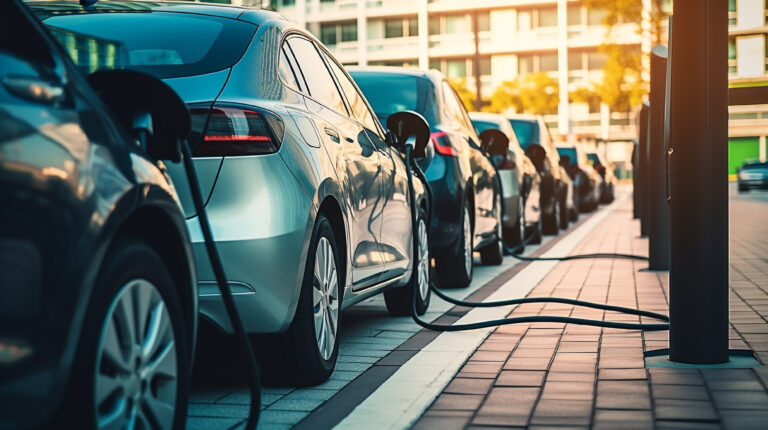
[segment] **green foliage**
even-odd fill
[[[489,110],[495,112],[503,112],[512,107],[515,112],[537,114],[549,114],[556,113],[559,101],[559,86],[557,80],[545,73],[534,73],[525,75],[514,81],[506,81],[501,84],[492,95]]]
[[[580,103],[584,103],[589,105],[590,111],[598,111],[601,103],[601,97],[599,92],[594,89],[594,83],[591,88],[585,87],[581,87],[574,90],[569,93],[569,102]]]
[[[462,78],[457,80],[449,80],[449,82],[458,95],[467,110],[467,111],[471,112],[475,110],[475,104],[476,96],[475,92],[469,89],[467,85],[466,78]]]
[[[607,104],[612,111],[618,111],[629,112],[633,106],[639,105],[642,101],[643,95],[647,93],[647,83],[642,81],[641,72],[641,54],[639,50],[620,45],[607,44],[601,47],[601,51],[605,52],[607,56],[604,71],[603,81],[595,86],[596,91],[600,94],[603,103]]]

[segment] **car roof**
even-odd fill
[[[581,149],[580,145],[574,143],[560,142],[555,144],[555,147],[558,148],[569,149],[573,148],[574,149],[581,150]]]
[[[492,121],[502,123],[507,122],[507,119],[503,115],[495,113],[483,112],[468,112],[471,120]]]
[[[539,117],[538,115],[528,114],[510,114],[506,116],[508,119],[523,120],[534,121],[538,121]]]
[[[425,70],[414,68],[388,66],[347,66],[346,68],[349,72],[376,73],[390,74],[405,75],[428,78],[434,82],[439,82],[443,80],[444,76],[438,71],[433,69],[431,70]]]
[[[151,11],[195,14],[242,20],[250,22],[257,25],[266,20],[272,20],[291,21],[277,12],[254,8],[213,3],[204,3],[185,1],[101,1],[90,7],[86,8],[75,1],[59,1],[40,1],[28,2],[27,6],[39,15],[47,12],[51,15],[109,12],[132,12]]]

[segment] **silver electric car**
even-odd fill
[[[334,368],[339,346],[340,310],[383,291],[388,307],[393,314],[408,314],[414,296],[418,312],[424,312],[429,301],[424,185],[416,181],[416,203],[409,198],[405,165],[390,133],[383,128],[354,82],[341,66],[313,36],[275,12],[237,7],[175,2],[101,2],[85,11],[71,2],[36,2],[33,7],[56,36],[69,41],[74,60],[82,69],[129,68],[150,72],[164,79],[187,102],[192,115],[194,154],[213,234],[247,331],[266,334],[257,345],[265,376],[283,383],[306,386],[324,381]],[[199,271],[200,311],[204,318],[228,333],[232,329],[217,289],[183,171],[169,167],[184,207]],[[414,271],[410,205],[418,205],[419,264]],[[418,294],[412,295],[409,282],[413,273],[418,273]]]

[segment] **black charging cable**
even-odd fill
[[[416,296],[419,292],[417,285],[418,280],[414,271],[411,282],[413,296],[411,310],[413,320],[422,327],[437,331],[462,331],[493,327],[510,324],[543,322],[566,323],[622,329],[652,331],[661,331],[669,329],[669,317],[665,315],[647,311],[629,308],[562,298],[545,297],[539,298],[526,298],[489,302],[472,302],[455,299],[445,294],[430,280],[430,289],[440,298],[456,305],[468,307],[496,307],[527,303],[560,303],[593,308],[659,319],[667,323],[628,323],[568,317],[552,316],[535,316],[515,317],[483,321],[473,323],[448,325],[436,324],[425,321],[419,317],[416,307]],[[417,220],[413,182],[413,172],[423,182],[427,195],[427,226],[431,225],[433,195],[427,180],[422,170],[412,157],[413,142],[406,142],[405,149],[406,170],[409,189],[411,219],[413,231],[416,231]],[[627,258],[638,259],[644,257],[623,255],[623,257],[608,257],[609,254],[593,254],[601,257],[586,257],[586,253],[582,258]],[[413,255],[418,257],[418,241],[414,233],[413,248]],[[550,258],[561,261],[567,258]],[[432,252],[428,252],[428,259]]]
[[[251,400],[248,418],[245,429],[255,430],[257,425],[260,412],[261,399],[259,370],[254,352],[241,320],[225,275],[222,263],[214,241],[209,221],[204,206],[200,190],[199,181],[192,160],[191,150],[188,142],[184,140],[181,145],[184,167],[187,175],[195,209],[197,213],[206,248],[213,271],[217,281],[217,285],[221,294],[236,335],[243,350],[249,370],[249,384]]]

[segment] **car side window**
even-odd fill
[[[289,60],[289,54],[292,58],[292,53],[288,54],[286,51],[286,46],[283,46],[280,51],[279,68],[279,74],[286,84],[291,88],[297,91],[301,91],[301,86],[298,81],[297,74],[298,70],[294,70],[294,64],[296,63]]]
[[[49,71],[55,68],[54,54],[45,39],[38,31],[25,13],[20,8],[21,6],[11,1],[4,1],[0,7],[0,41],[0,49],[18,58],[32,63]]]
[[[306,90],[311,97],[328,107],[344,115],[348,114],[340,93],[324,62],[315,46],[310,40],[303,37],[293,36],[288,38],[287,42],[294,54],[301,70],[307,86]]]
[[[359,92],[351,80],[338,64],[329,56],[324,53],[324,56],[340,85],[342,90],[345,94],[354,118],[361,123],[365,127],[376,134],[380,134],[380,130],[377,126],[376,122],[367,105],[364,98]]]

